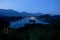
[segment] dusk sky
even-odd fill
[[[56,13],[54,14],[60,14],[60,0],[0,0],[0,9],[12,9],[20,12],[24,11],[32,13],[38,13],[36,12],[47,13],[52,13],[50,14],[54,13],[52,14]]]

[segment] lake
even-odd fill
[[[29,22],[30,19],[31,21],[31,19],[27,17],[28,18],[25,18],[21,20],[13,21],[15,22],[10,22],[11,24],[10,23],[10,28],[17,28],[22,27],[26,24],[31,23],[29,24],[33,24],[33,22]],[[46,24],[50,24],[41,20],[38,20],[36,17],[35,19],[35,23]]]

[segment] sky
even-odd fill
[[[39,13],[43,13],[47,14],[45,13],[56,14],[60,14],[60,0],[0,0],[0,9],[11,9],[21,12],[26,11],[27,12],[34,13],[41,12]]]

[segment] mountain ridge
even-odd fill
[[[9,10],[5,9],[0,9],[0,16],[38,16],[42,15],[42,13],[38,13],[34,14],[25,12],[20,12],[10,9]]]

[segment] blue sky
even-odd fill
[[[40,12],[43,13],[52,13],[50,14],[54,13],[52,14],[56,13],[54,14],[60,14],[60,0],[0,0],[0,9],[11,9],[16,10],[20,12],[24,11],[32,13]]]

